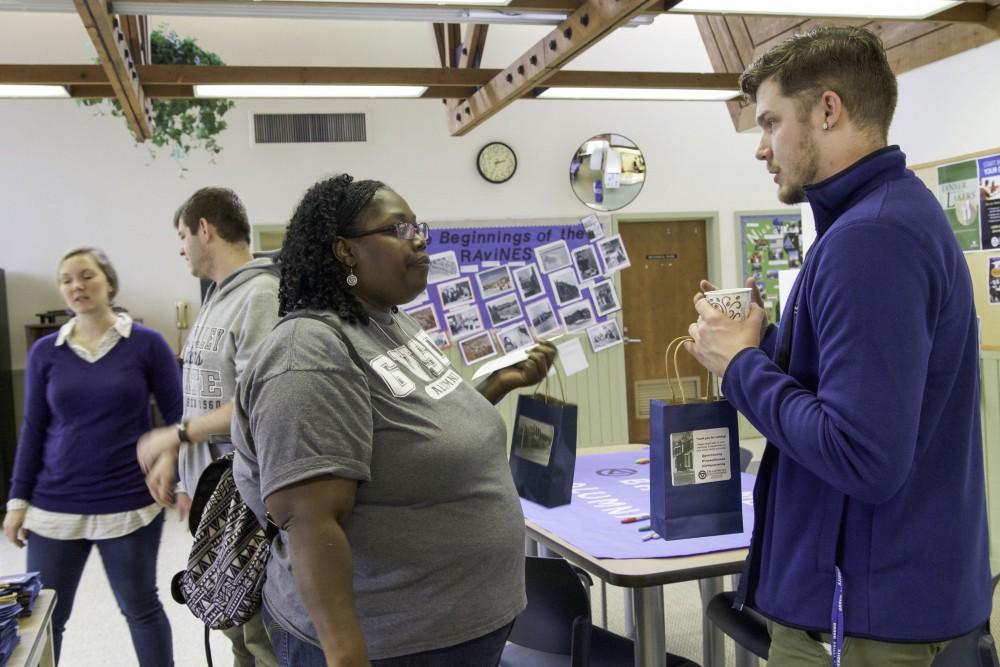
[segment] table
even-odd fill
[[[18,620],[20,639],[5,667],[55,667],[55,662],[52,629],[52,614],[56,600],[56,592],[51,589],[42,589],[37,596],[31,616]]]
[[[526,518],[527,537],[608,583],[629,589],[632,593],[635,637],[635,656],[634,663],[636,667],[665,667],[665,641],[662,585],[693,580],[702,580],[701,589],[704,604],[713,595],[722,590],[721,576],[740,573],[748,551],[745,547],[689,556],[625,559],[596,558],[560,537],[557,530],[547,530]],[[703,666],[708,667],[724,661],[723,635],[709,620],[703,619],[704,638],[703,643]],[[641,444],[620,446],[591,448],[578,452],[578,457],[590,455],[646,450]]]

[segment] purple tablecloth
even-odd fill
[[[624,559],[684,556],[745,547],[749,546],[753,523],[752,497],[753,475],[742,474],[744,533],[668,541],[660,539],[642,541],[649,532],[640,532],[639,527],[649,525],[649,520],[622,525],[621,518],[649,512],[649,465],[636,464],[636,460],[648,456],[648,449],[630,452],[593,455],[578,455],[573,488],[573,501],[569,505],[550,509],[526,500],[521,500],[525,518],[594,557]]]

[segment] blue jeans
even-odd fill
[[[386,659],[371,661],[372,667],[494,667],[498,664],[513,623],[509,624],[478,638],[449,647]],[[322,648],[311,643],[302,641],[282,628],[262,606],[261,613],[276,655],[282,667],[327,667]]]
[[[159,597],[156,584],[156,562],[164,520],[162,512],[152,523],[136,531],[118,538],[103,540],[57,540],[30,533],[27,543],[27,570],[40,572],[43,586],[56,590],[57,599],[52,618],[55,659],[59,660],[63,633],[73,607],[74,599],[91,547],[96,544],[118,605],[128,624],[133,644],[141,667],[168,667],[173,665],[172,636],[170,626]]]

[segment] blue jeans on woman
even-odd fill
[[[148,525],[123,537],[103,540],[58,540],[31,533],[27,542],[27,570],[40,572],[43,586],[56,590],[57,600],[52,619],[55,658],[58,663],[64,629],[69,618],[83,570],[92,546],[97,546],[115,598],[128,624],[133,644],[141,667],[168,667],[173,665],[172,635],[170,626],[159,597],[156,584],[156,563],[164,519],[162,513]]]
[[[498,664],[513,623],[509,624],[478,638],[449,647],[386,659],[371,661],[372,667],[494,667]],[[275,653],[282,667],[326,667],[325,657],[320,647],[300,639],[283,629],[262,606],[261,613]]]

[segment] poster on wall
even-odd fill
[[[426,296],[405,306],[427,332],[447,346],[456,343],[467,366],[532,345],[536,338],[549,338],[610,321],[617,322],[612,313],[622,308],[609,275],[628,266],[628,255],[620,237],[607,238],[594,232],[594,220],[588,229],[585,224],[510,227],[432,228],[430,242],[433,275]],[[616,344],[615,327],[605,327],[590,336],[596,352]]]
[[[801,213],[796,212],[778,214],[751,214],[739,216],[742,246],[743,279],[753,277],[761,291],[765,309],[770,322],[777,323],[780,315],[779,302],[779,271],[798,268],[802,261]]]
[[[991,305],[1000,305],[1000,256],[989,257],[989,297]]]
[[[941,166],[938,170],[938,199],[963,251],[1000,248],[1000,154]]]

